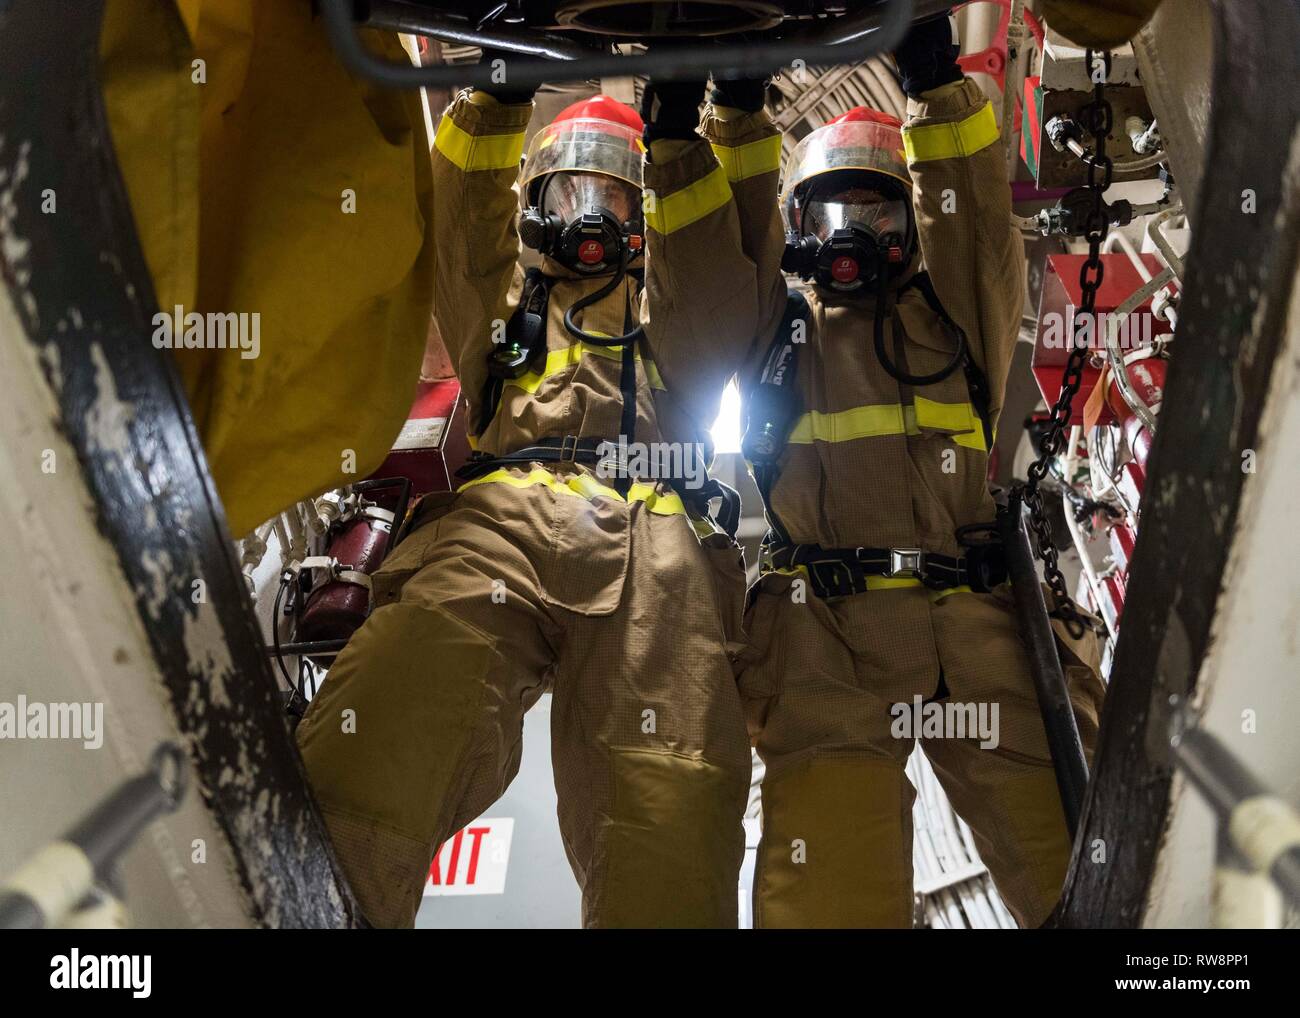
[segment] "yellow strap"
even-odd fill
[[[899,435],[920,435],[925,427],[945,433],[956,444],[981,451],[985,450],[982,427],[971,403],[941,403],[916,396],[913,405],[890,404],[859,407],[833,413],[811,412],[800,416],[788,440],[788,444],[810,444],[816,441],[835,443],[865,438]]]
[[[882,590],[925,586],[920,579],[909,577],[870,576],[866,577],[868,592]],[[933,604],[955,593],[975,593],[968,585],[960,585],[955,587],[929,590],[929,598]],[[766,568],[762,572],[801,577],[811,584],[811,579],[806,566],[800,565],[792,568]]]
[[[859,407],[832,413],[812,412],[802,415],[798,420],[788,440],[789,444],[810,444],[815,441],[832,442],[845,442],[862,438],[905,434],[903,407],[898,404]]]
[[[713,143],[712,148],[729,181],[735,183],[770,172],[776,172],[779,168],[782,150],[782,137],[777,134],[742,145],[733,147]]]
[[[704,177],[666,196],[649,203],[645,216],[647,225],[661,235],[666,236],[703,218],[727,204],[731,199],[730,186],[722,166],[718,166]]]
[[[915,418],[918,429],[928,428],[949,433],[949,437],[957,444],[969,448],[986,451],[982,424],[973,405],[969,403],[940,403],[918,396],[914,397]]]
[[[518,378],[505,381],[505,386],[518,388],[530,394],[535,394],[546,379],[577,365],[583,356],[592,355],[614,360],[622,360],[622,347],[604,347],[585,344],[579,341],[565,348],[548,352],[544,366],[540,371],[526,373]],[[661,390],[665,388],[662,378],[653,362],[643,360],[638,351],[637,360],[641,362],[651,388]],[[591,335],[604,335],[592,331]]]
[[[905,150],[909,164],[970,156],[993,144],[1000,136],[992,106],[987,100],[979,110],[960,121],[903,128],[902,133]]]
[[[435,136],[435,148],[464,172],[485,170],[518,169],[525,138],[525,133],[473,135],[457,125],[450,115],[444,115]]]
[[[674,491],[660,492],[654,484],[638,482],[630,486],[627,501],[632,502],[642,501],[650,512],[661,515],[686,515],[686,509],[679,495]]]
[[[456,491],[461,492],[478,485],[498,483],[521,489],[543,484],[556,493],[589,499],[604,497],[618,501],[643,502],[649,512],[659,515],[686,515],[686,508],[675,491],[660,492],[655,485],[638,482],[631,485],[626,501],[616,490],[601,483],[589,473],[576,473],[562,480],[544,468],[538,467],[523,475],[515,474],[504,467],[462,484]]]

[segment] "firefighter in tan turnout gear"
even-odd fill
[[[299,745],[339,856],[371,924],[411,925],[436,847],[499,798],[520,766],[522,714],[552,689],[553,758],[561,833],[583,896],[583,921],[590,926],[734,926],[751,757],[730,655],[739,645],[744,579],[737,545],[705,515],[706,498],[719,492],[684,460],[671,481],[645,474],[617,450],[671,441],[705,461],[687,434],[671,434],[657,422],[665,384],[646,339],[667,336],[694,310],[644,300],[641,263],[668,260],[699,231],[710,238],[710,271],[720,280],[746,279],[743,296],[752,294],[755,270],[742,251],[734,208],[673,197],[683,181],[661,174],[657,204],[647,203],[648,251],[642,251],[641,124],[635,111],[603,96],[574,105],[534,137],[520,179],[518,236],[515,183],[532,108],[531,93],[459,93],[441,120],[434,147],[437,320],[469,397],[476,451],[454,496],[424,500],[411,531],[374,578],[375,611],[340,656],[298,730]],[[519,265],[519,238],[544,254],[540,273]],[[737,327],[755,330],[753,300],[736,303]]]
[[[1022,248],[1011,222],[1003,149],[991,105],[958,68],[950,21],[945,17],[917,25],[895,55],[909,98],[906,124],[865,108],[851,111],[803,139],[786,166],[780,206],[787,227],[786,268],[813,282],[802,306],[794,297],[774,341],[738,355],[747,410],[746,453],[766,500],[772,532],[745,621],[752,646],[740,681],[752,733],[767,770],[762,790],[763,834],[755,878],[755,923],[761,926],[908,927],[913,921],[911,787],[903,768],[918,739],[958,813],[966,820],[1002,896],[1022,926],[1039,925],[1052,910],[1063,882],[1070,845],[1037,701],[993,529],[997,509],[986,484],[989,453],[1023,305]],[[1084,745],[1091,751],[1102,693],[1093,634],[1075,640],[1053,619]],[[741,221],[772,222],[775,188],[762,199],[737,191]],[[772,227],[750,230],[771,245]]]

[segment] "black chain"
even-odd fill
[[[1030,514],[1030,525],[1044,569],[1044,576],[1056,600],[1056,613],[1064,620],[1075,638],[1082,636],[1087,626],[1075,607],[1059,568],[1057,551],[1039,485],[1060,453],[1069,433],[1073,399],[1078,391],[1089,350],[1097,294],[1105,274],[1100,250],[1109,228],[1104,194],[1112,182],[1113,162],[1106,154],[1106,140],[1113,126],[1113,110],[1105,96],[1105,86],[1111,67],[1111,53],[1086,50],[1086,66],[1094,78],[1093,100],[1081,110],[1080,119],[1095,141],[1087,167],[1092,206],[1085,219],[1089,254],[1080,272],[1081,298],[1071,351],[1064,372],[1061,390],[1042,435],[1040,456],[1028,469],[1027,480],[1019,488],[1020,497]],[[1097,58],[1102,60],[1101,73],[1097,76]]]

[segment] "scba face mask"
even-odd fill
[[[909,269],[917,245],[911,205],[902,186],[889,182],[880,187],[857,185],[832,187],[814,185],[802,201],[796,200],[794,211],[798,229],[789,230],[783,268],[828,289],[844,292],[863,290],[874,291],[883,279],[888,284],[897,280]]]
[[[580,273],[594,275],[616,271],[626,255],[628,262],[641,252],[642,228],[639,191],[625,181],[598,173],[557,173],[548,178],[542,187],[540,207],[529,207],[521,217],[519,231],[524,244]]]

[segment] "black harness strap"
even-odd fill
[[[570,463],[594,466],[604,461],[614,462],[608,458],[609,443],[604,439],[567,436],[562,438],[544,438],[510,453],[497,455],[480,452],[472,453],[468,461],[457,470],[455,475],[458,480],[465,482],[479,478],[494,470],[509,466],[522,466],[531,463]]]
[[[983,593],[1005,581],[1007,575],[1002,548],[995,540],[972,544],[960,530],[957,537],[968,553],[958,558],[914,549],[827,549],[819,546],[794,544],[772,507],[771,493],[778,475],[777,464],[802,407],[793,386],[797,375],[798,350],[793,340],[794,323],[810,313],[804,295],[790,292],[787,308],[756,377],[745,390],[746,428],[742,451],[750,465],[764,504],[770,529],[764,544],[766,559],[774,568],[806,567],[818,597],[839,597],[868,590],[867,577],[911,577],[936,590],[966,585]],[[941,304],[928,273],[919,272],[900,288],[900,294],[915,287],[935,314],[958,335],[960,361],[964,369],[972,404],[980,418],[988,451],[993,443],[987,379],[972,357],[964,333]]]
[[[915,578],[928,588],[939,590],[968,585],[975,592],[986,592],[1006,580],[1007,572],[1001,544],[987,543],[968,548],[966,556],[955,557],[926,552],[919,549],[893,549],[879,548],[827,549],[817,545],[788,545],[771,550],[769,560],[772,566],[779,569],[806,568],[815,594],[821,598],[838,597],[865,592],[869,588],[868,577]]]
[[[620,432],[617,440],[572,436],[544,438],[506,454],[475,453],[456,473],[457,479],[466,483],[500,468],[534,463],[551,464],[570,463],[602,467],[601,475],[610,478],[619,494],[626,497],[634,478],[617,452],[636,441],[637,406],[636,347],[644,333],[636,323],[631,297],[625,291],[623,337],[601,337],[579,331],[569,314],[565,324],[576,339],[600,347],[621,346],[619,390],[621,399]],[[520,302],[507,327],[507,357],[489,356],[490,373],[480,417],[479,435],[486,429],[498,410],[505,379],[521,376],[545,345],[549,283],[539,270],[529,269]],[[685,477],[646,478],[667,481],[688,507],[717,524],[734,542],[740,519],[740,496],[733,488],[709,476],[704,467],[693,475],[706,477],[703,483],[690,484]],[[578,311],[612,292],[612,285],[576,303],[570,312]],[[642,270],[630,270],[625,274],[644,286]],[[710,503],[720,500],[716,514]],[[505,362],[509,371],[497,366]]]
[[[619,443],[599,438],[566,436],[544,438],[510,453],[499,455],[477,452],[454,474],[461,483],[477,479],[499,468],[527,465],[531,463],[554,464],[568,463],[602,467],[601,474],[621,483],[615,486],[625,498],[633,478],[618,455]],[[741,506],[739,494],[736,490],[701,471],[706,478],[703,483],[692,485],[683,477],[645,478],[667,482],[687,506],[703,517],[712,519],[734,542],[739,525]],[[716,512],[712,509],[711,502],[716,499],[720,504]]]

